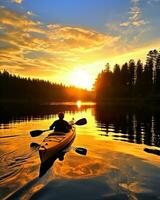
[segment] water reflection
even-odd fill
[[[63,112],[74,113],[82,111],[86,111],[87,109],[92,107],[94,104],[87,103],[83,103],[79,101],[79,103],[70,103],[68,102],[64,104],[65,103],[56,103],[40,105],[34,104],[18,104],[14,103],[10,104],[0,104],[0,129],[6,129],[8,128],[8,124],[15,124],[13,123],[18,122],[20,123],[25,121],[29,121],[37,119],[49,119],[55,115],[59,112]]]
[[[79,109],[81,106],[81,101],[79,99],[76,103]]]
[[[159,166],[160,160],[158,148],[144,145],[138,145],[133,143],[152,145],[158,145],[158,139],[155,139],[159,134],[158,130],[159,126],[159,112],[147,109],[144,114],[144,109],[140,109],[120,106],[85,106],[81,105],[78,109],[77,105],[46,106],[46,111],[43,106],[40,109],[36,108],[25,113],[26,107],[20,107],[20,111],[10,112],[6,113],[5,117],[0,116],[1,124],[5,127],[0,129],[0,170],[1,168],[0,177],[0,200],[9,195],[11,199],[67,199],[75,199],[79,200],[84,199],[148,199],[158,199],[160,195],[159,190],[160,170]],[[71,151],[66,154],[63,163],[54,157],[51,163],[47,163],[47,168],[42,165],[40,169],[40,161],[38,151],[29,147],[30,143],[35,142],[40,144],[46,136],[47,132],[35,138],[30,137],[29,131],[37,129],[46,129],[57,116],[55,115],[61,110],[65,111],[66,120],[71,120],[73,116],[77,119],[86,117],[88,122],[86,126],[77,127],[77,135],[74,141],[73,145],[77,147],[83,147],[88,149],[88,156],[83,156]],[[48,171],[40,179],[38,171],[43,172]],[[123,143],[121,140],[128,141]],[[99,136],[104,135],[108,137]],[[50,166],[52,167],[47,171]],[[19,115],[18,113],[24,113]]]
[[[55,154],[53,154],[53,156],[48,159],[44,162],[41,162],[39,173],[39,177],[42,177],[53,165],[56,160],[59,159],[59,161],[63,161],[64,159],[65,154],[70,151],[72,143],[73,143],[74,139],[64,148],[64,149],[60,151]],[[32,148],[34,146],[35,146],[36,143],[31,143]],[[40,146],[39,147],[37,146],[36,148],[39,148]]]
[[[41,177],[53,166],[54,162],[58,159],[61,161],[65,160],[64,159],[64,157],[66,153],[62,151],[58,153],[57,154],[52,156],[51,158],[42,163],[41,162],[39,173],[39,177]]]
[[[126,142],[141,144],[145,144],[147,145],[160,147],[160,112],[159,112],[155,110],[139,107],[126,106],[112,105],[97,105],[95,109],[95,117],[97,122],[97,126],[100,131],[102,131],[101,135],[103,135],[112,138],[110,139],[118,140]]]

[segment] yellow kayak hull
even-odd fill
[[[41,145],[39,149],[39,151],[40,159],[42,163],[46,161],[52,157],[59,152],[66,148],[71,142],[75,137],[76,133],[75,132],[75,127],[71,127],[73,128],[67,133],[59,132],[54,132],[50,134],[43,140]]]

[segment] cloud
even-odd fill
[[[88,28],[57,24],[46,24],[32,19],[33,13],[29,11],[25,13],[19,13],[4,7],[0,7],[0,19],[1,23],[0,28],[0,70],[7,69],[13,73],[31,77],[44,78],[57,82],[63,81],[63,83],[68,84],[71,70],[78,68],[88,71],[93,77],[93,81],[99,71],[103,68],[106,61],[111,61],[111,64],[122,59],[120,58],[128,59],[131,54],[127,58],[126,52],[132,52],[142,44],[140,39],[143,38],[147,23],[142,17],[142,10],[139,6],[140,0],[134,0],[130,9],[127,14],[127,19],[123,21],[118,21],[117,24],[110,24],[105,34]],[[139,56],[139,50],[138,50],[134,55]]]
[[[137,20],[138,19],[140,14],[141,14],[141,9],[138,7],[132,7],[129,13],[130,14],[132,15],[128,18],[131,20]]]
[[[50,40],[55,42],[58,41],[61,48],[61,49],[66,48],[76,49],[79,50],[83,49],[84,50],[92,50],[96,48],[100,48],[104,46],[107,43],[114,43],[117,39],[117,37],[115,37],[108,35],[103,34],[90,29],[86,29],[78,27],[65,26],[57,25],[49,25],[49,30],[48,37]]]
[[[116,52],[120,51],[121,55],[125,54],[129,52],[133,52],[135,49],[143,47],[144,44],[148,42],[148,36],[151,35],[151,26],[150,21],[149,21],[144,18],[144,11],[146,10],[143,10],[146,5],[148,1],[138,0],[130,0],[131,4],[129,8],[129,10],[125,16],[125,13],[123,17],[127,18],[125,20],[120,19],[115,22],[108,24],[107,25],[107,31],[113,35],[117,35],[121,37],[121,38],[114,49],[115,53],[113,54],[116,55]],[[141,8],[141,6],[145,4],[145,6]],[[155,38],[151,41],[154,42]],[[113,53],[113,48],[112,51]]]
[[[87,50],[95,48],[100,48],[107,43],[113,43],[118,38],[108,35],[89,29],[85,29],[80,27],[64,26],[55,24],[51,24],[47,25],[43,24],[38,21],[34,21],[28,18],[28,16],[19,14],[4,8],[0,8],[0,18],[2,26],[1,27],[5,32],[5,34],[1,36],[1,40],[9,41],[22,47],[30,49],[30,48],[34,48],[39,50],[43,49],[46,51],[54,50],[59,51],[67,51],[71,49],[79,49]]]
[[[141,26],[148,24],[148,22],[143,19],[141,19],[141,15],[142,11],[141,11],[140,7],[134,5],[134,6],[130,8],[129,15],[129,17],[127,21],[121,23],[120,26],[124,27],[133,26],[138,26],[136,27]],[[140,2],[136,0],[137,1],[131,1],[135,3],[136,3]]]
[[[82,63],[92,62],[102,59],[101,52],[105,48],[110,47],[115,45],[120,38],[118,36],[114,36],[107,34],[101,33],[94,30],[80,27],[66,26],[58,24],[45,24],[41,22],[31,19],[31,12],[23,13],[18,13],[9,9],[0,6],[0,19],[1,23],[0,32],[0,69],[8,68],[12,70],[12,72],[24,75],[39,77],[50,76],[50,79],[54,77],[54,81],[58,77],[62,77],[64,72],[70,72],[73,66],[78,65]]]
[[[23,28],[26,30],[24,31],[30,31],[30,29],[34,29],[35,27],[39,25],[40,22],[31,20],[26,17],[28,16],[20,14],[5,8],[1,7],[0,8],[0,16],[1,24],[7,29],[9,29],[16,30],[16,31]]]
[[[159,3],[160,1],[160,0],[129,0],[132,2],[130,3],[137,4],[138,4],[143,1],[148,4],[150,4]]]
[[[11,0],[11,2],[19,4],[21,4],[23,0]]]
[[[27,13],[29,16],[33,16],[34,15],[31,11],[27,11]]]
[[[140,2],[140,0],[131,0],[132,3],[136,3],[135,4]]]
[[[154,3],[159,3],[160,1],[160,0],[147,0],[147,3],[152,5]]]

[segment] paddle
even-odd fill
[[[86,118],[83,118],[79,120],[74,123],[74,124],[79,125],[83,125],[87,124],[87,122]]]
[[[71,149],[75,150],[75,152],[79,153],[77,154],[86,155],[87,153],[87,149],[80,147],[72,147],[68,148],[64,150],[61,151],[64,153],[66,153],[70,151]],[[38,150],[40,146],[40,144],[34,142],[33,141],[30,145],[31,148],[36,149]]]
[[[73,149],[76,150],[74,151],[82,155],[86,155],[87,153],[87,149],[81,147],[77,147]]]
[[[36,130],[30,131],[30,135],[33,137],[39,136],[40,135],[44,132],[51,130],[49,129],[45,130]]]
[[[47,130],[36,130],[30,131],[30,135],[33,137],[36,137],[47,131],[51,130],[49,129],[45,129]],[[83,118],[77,121],[73,124],[72,123],[72,125],[76,124],[74,125],[85,125],[87,122],[86,118]]]

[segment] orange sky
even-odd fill
[[[159,49],[160,45],[160,39],[157,34],[159,23],[157,19],[159,14],[158,9],[160,6],[160,1],[156,1],[152,0],[148,1],[142,5],[142,0],[128,0],[125,4],[117,5],[117,1],[100,1],[96,0],[92,4],[90,0],[84,1],[77,1],[73,4],[73,0],[69,0],[67,4],[62,0],[61,4],[57,1],[52,2],[48,1],[40,3],[34,0],[32,1],[12,0],[7,2],[2,0],[0,4],[0,70],[6,69],[10,72],[23,76],[31,77],[49,80],[53,82],[61,83],[69,85],[74,85],[85,88],[90,89],[97,75],[104,67],[108,61],[111,65],[111,69],[115,63],[121,64],[132,59],[141,59],[144,61],[148,51],[155,48]],[[105,6],[111,9],[107,12],[103,11]],[[91,8],[90,13],[85,10],[87,6]],[[49,11],[44,12],[43,6]],[[56,14],[51,16],[53,10]],[[116,8],[118,12],[114,13]],[[95,14],[95,8],[97,13]],[[82,14],[83,10],[84,16]]]

